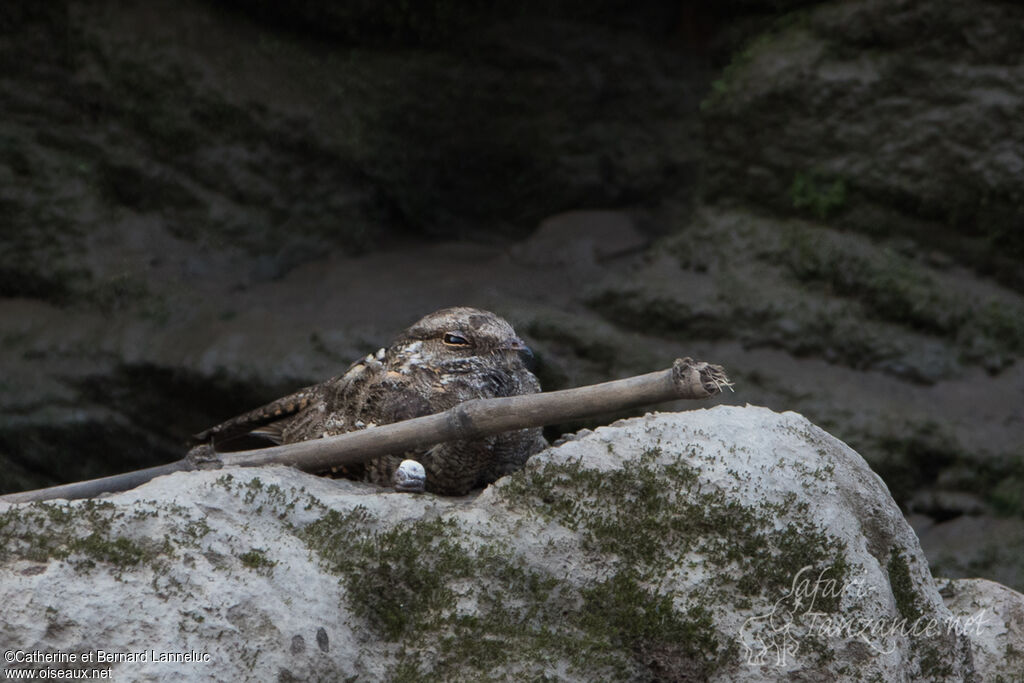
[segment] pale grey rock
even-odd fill
[[[971,604],[950,612],[937,589],[915,536],[880,480],[854,451],[795,413],[722,406],[709,410],[649,415],[600,428],[533,457],[523,469],[474,496],[458,498],[399,494],[360,483],[313,477],[285,467],[179,473],[101,501],[0,506],[0,598],[5,606],[0,642],[23,652],[197,653],[201,662],[120,662],[112,665],[117,680],[230,680],[391,679],[401,674],[448,680],[496,679],[785,681],[794,680],[983,680],[990,662],[971,657],[994,642],[972,643],[970,633],[941,628],[955,616],[992,605],[992,614],[1011,615],[1012,596],[976,591]],[[1006,631],[1002,646],[1024,650],[1019,629]]]
[[[976,669],[983,680],[1012,680],[1024,671],[1024,652],[1019,648],[1024,639],[1024,595],[998,583],[984,579],[962,579],[952,580],[936,579],[946,605],[970,636],[972,654]]]

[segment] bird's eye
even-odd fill
[[[457,333],[446,333],[443,337],[444,344],[451,346],[468,346],[469,342],[465,337]]]

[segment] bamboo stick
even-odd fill
[[[333,467],[360,463],[382,455],[420,449],[445,441],[468,440],[502,432],[575,420],[669,400],[709,398],[731,385],[722,367],[685,358],[676,360],[670,369],[608,382],[565,390],[500,398],[469,400],[444,412],[339,435],[253,450],[216,454],[209,450],[206,461],[190,456],[165,465],[86,481],[0,496],[0,502],[19,503],[60,498],[68,499],[87,498],[134,488],[158,476],[180,471],[221,467],[252,467],[270,464],[287,464],[309,472],[324,472]]]

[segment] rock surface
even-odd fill
[[[966,4],[953,0],[919,3],[906,0],[845,0],[821,3],[783,17],[734,56],[703,106],[709,152],[706,179],[709,197],[720,200],[729,198],[855,227],[878,236],[895,231],[948,251],[954,258],[993,270],[1020,289],[1024,284],[1024,238],[1019,228],[1024,216],[1024,196],[1020,191],[1024,168],[1024,123],[1018,113],[1024,105],[1024,65],[1017,47],[1024,38],[1024,7],[995,0]]]
[[[700,680],[989,680],[1024,649],[1020,627],[1024,598],[998,585],[943,581],[954,610],[944,604],[916,538],[880,479],[854,451],[795,413],[722,406],[708,410],[654,414],[586,432],[531,459],[526,468],[476,495],[458,499],[388,493],[363,484],[317,478],[284,467],[176,474],[103,500],[0,507],[0,595],[6,608],[0,638],[10,647],[27,652],[143,654],[150,660],[97,665],[134,680],[306,680],[320,678],[519,680],[542,675],[554,680],[635,679]],[[968,620],[980,609],[992,616],[980,641]],[[199,662],[153,662],[159,653],[192,654]],[[959,631],[946,628],[955,614],[967,626]]]
[[[999,680],[1000,675],[1010,682],[1024,670],[1024,656],[1018,644],[1024,639],[1024,596],[1000,584],[983,579],[939,580],[937,584],[946,605],[954,616],[959,617],[966,626],[970,620],[971,648],[976,671],[983,674],[984,680]]]

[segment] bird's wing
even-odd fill
[[[214,443],[221,444],[250,435],[268,439],[274,443],[283,443],[285,428],[295,428],[297,422],[323,422],[325,409],[337,410],[338,397],[357,393],[360,385],[381,372],[384,349],[355,362],[343,374],[316,385],[312,385],[191,436],[190,444]]]
[[[318,385],[313,385],[254,409],[194,435],[190,439],[190,445],[226,442],[250,434],[265,437],[276,443],[280,443],[281,426],[282,422],[295,415],[306,407],[316,398]]]

